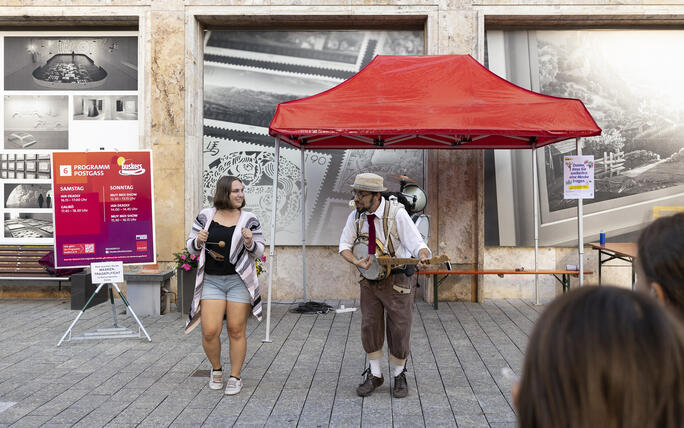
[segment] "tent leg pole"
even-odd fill
[[[270,338],[270,327],[271,305],[271,297],[273,277],[273,264],[275,248],[276,230],[277,200],[278,175],[279,165],[279,138],[275,137],[275,146],[274,161],[275,165],[274,172],[272,190],[272,202],[271,225],[269,257],[269,261],[267,299],[266,322],[266,335],[262,342],[269,343],[273,341]]]
[[[584,268],[583,259],[584,254],[583,235],[583,199],[579,198],[578,201],[578,254],[579,282],[579,286],[582,287],[584,282],[583,279]],[[580,156],[582,155],[582,143],[580,138],[576,138],[577,155]]]
[[[302,241],[302,281],[304,301],[308,301],[307,294],[307,283],[306,276],[307,272],[306,265],[306,218],[307,212],[306,207],[307,191],[305,173],[305,153],[303,147],[300,147],[301,159],[301,186],[302,190],[301,201],[301,219]]]
[[[537,151],[536,147],[532,149],[533,177],[533,193],[534,215],[534,266],[535,272],[537,272],[538,266],[538,245],[539,239],[538,196]],[[535,304],[540,306],[539,280],[538,274],[535,273]]]

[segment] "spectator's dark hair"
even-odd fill
[[[214,207],[218,209],[242,209],[245,205],[245,198],[240,207],[234,207],[230,200],[230,196],[233,182],[237,181],[243,183],[240,179],[234,176],[223,176],[218,181],[216,185],[215,196],[214,194],[213,203]]]
[[[660,285],[667,301],[680,315],[684,317],[684,213],[679,213],[671,216],[658,218],[642,231],[638,243],[638,262],[648,284],[655,282]]]
[[[678,320],[650,296],[615,287],[605,286],[599,287],[585,286],[558,298],[551,303],[538,319],[528,343],[517,402],[518,406],[519,426],[525,428],[589,428],[646,428],[650,427],[679,428],[684,427],[684,333]]]

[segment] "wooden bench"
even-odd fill
[[[52,275],[47,271],[45,267],[39,264],[39,260],[49,252],[53,250],[53,246],[49,245],[0,245],[0,280],[5,281],[23,281],[30,280],[38,282],[48,281],[57,282],[59,286],[70,281],[70,276],[58,276]]]
[[[488,275],[493,274],[503,278],[506,275],[532,275],[536,274],[543,275],[552,275],[561,283],[564,293],[570,289],[570,276],[578,276],[580,271],[572,270],[520,270],[498,269],[476,270],[466,269],[460,270],[445,270],[423,271],[418,271],[417,274],[429,275],[433,275],[433,283],[434,301],[433,303],[434,309],[438,309],[438,291],[439,283],[445,279],[449,275]],[[478,301],[479,290],[477,290],[474,297],[474,301]],[[585,270],[583,274],[587,275],[591,274],[594,272]],[[444,275],[440,281],[439,275]]]

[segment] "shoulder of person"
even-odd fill
[[[215,212],[215,208],[211,207],[207,208],[204,208],[200,211],[196,217],[197,221],[203,226],[204,226],[209,218],[213,218],[214,212]]]
[[[202,208],[198,215],[204,215],[206,216],[212,213],[216,209],[213,207]]]
[[[250,219],[252,218],[258,221],[259,221],[258,217],[253,213],[249,211],[243,210],[241,210],[241,217],[245,218],[246,219]]]

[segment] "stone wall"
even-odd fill
[[[202,106],[202,33],[204,28],[351,28],[425,26],[427,54],[471,54],[480,61],[484,54],[484,32],[487,28],[640,25],[681,25],[684,7],[681,3],[620,0],[526,0],[227,0],[6,0],[0,8],[0,23],[6,31],[52,28],[94,30],[138,27],[144,77],[142,84],[144,109],[141,113],[141,148],[150,148],[154,155],[156,234],[160,262],[170,262],[173,253],[183,247],[186,234],[199,205],[201,176]],[[510,267],[524,261],[529,266],[529,248],[484,248],[483,225],[483,157],[480,151],[435,151],[429,153],[427,168],[428,214],[432,215],[430,247],[437,252],[450,255],[455,264],[462,267]],[[357,298],[356,271],[337,256],[335,247],[308,248],[308,298]],[[301,250],[295,247],[277,249],[274,267],[274,299],[303,298],[301,280]],[[484,297],[530,297],[530,279],[484,278]],[[476,277],[451,278],[442,286],[440,297],[444,299],[472,298]],[[569,249],[542,249],[542,265],[558,267],[570,262]],[[548,277],[543,284],[544,296],[557,293],[558,289]],[[595,255],[586,252],[587,268],[595,270]],[[427,301],[432,299],[430,287],[423,287]],[[614,280],[620,283],[625,278],[619,275]]]

